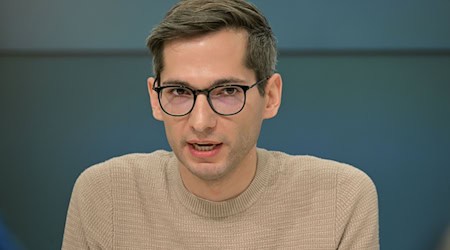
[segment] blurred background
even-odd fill
[[[308,154],[350,163],[366,172],[375,181],[379,195],[380,223],[380,238],[382,249],[438,249],[450,220],[450,2],[442,0],[317,1],[253,0],[268,18],[278,39],[280,54],[278,68],[284,79],[284,99],[279,115],[264,124],[259,147],[296,154]],[[146,78],[151,75],[151,57],[145,46],[145,40],[151,29],[176,1],[60,0],[0,0],[0,249],[60,249],[67,209],[73,185],[78,175],[87,167],[112,157],[132,152],[150,152],[160,148],[169,149],[165,139],[163,125],[152,118],[146,86]]]

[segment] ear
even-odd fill
[[[269,119],[274,117],[277,115],[279,108],[281,104],[282,90],[282,79],[280,74],[276,73],[269,78],[265,88],[265,108],[263,118],[265,119]]]
[[[158,95],[156,91],[154,89],[153,91],[153,86],[155,79],[154,77],[150,77],[147,79],[147,83],[148,91],[150,99],[150,103],[152,110],[153,117],[157,120],[162,121],[163,113],[162,115],[163,112],[160,107],[158,99]]]

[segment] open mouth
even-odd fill
[[[218,146],[222,144],[206,144],[195,143],[191,144],[194,149],[198,151],[211,151],[213,150]]]

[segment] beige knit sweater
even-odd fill
[[[115,158],[87,169],[81,175],[76,182],[69,206],[62,248],[69,249],[312,249],[379,249],[378,236],[378,217],[377,196],[374,184],[366,174],[348,165],[309,156],[292,156],[282,153],[258,149],[258,163],[256,176],[247,190],[234,199],[222,202],[212,202],[198,198],[186,190],[178,173],[177,161],[173,153],[162,151],[146,154],[133,154]]]

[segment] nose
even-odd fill
[[[206,95],[202,94],[198,94],[197,98],[193,109],[189,115],[189,124],[193,130],[199,133],[208,133],[216,126],[217,122],[217,114],[213,111],[208,102]]]

